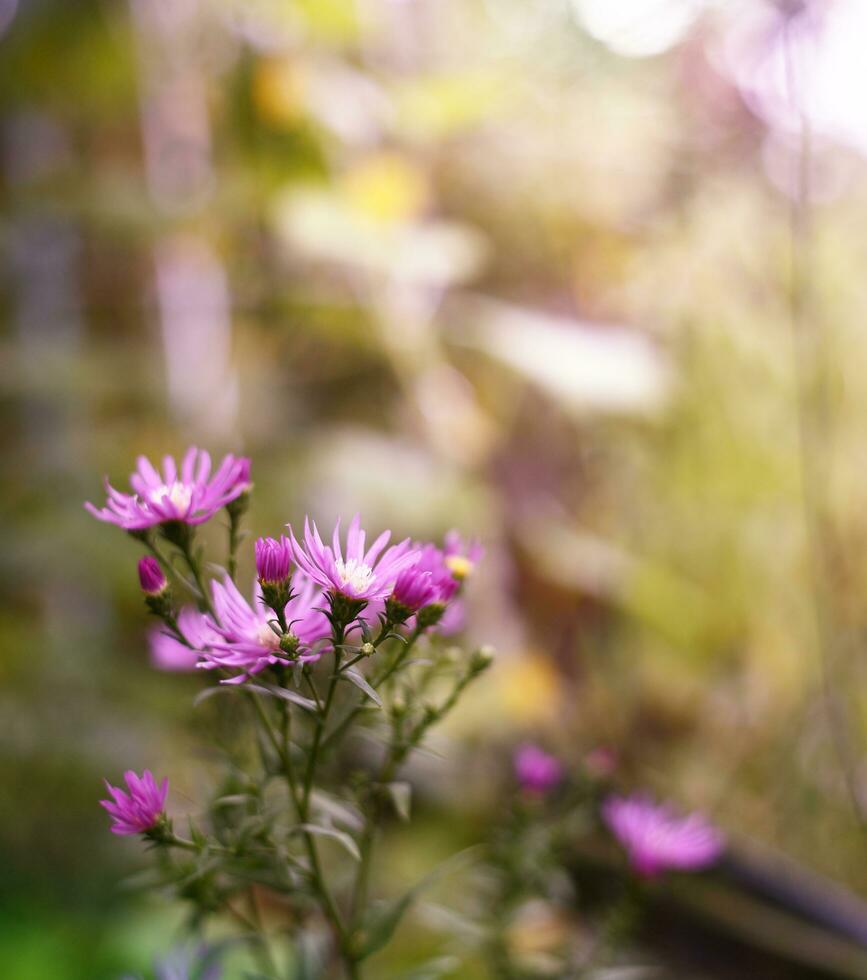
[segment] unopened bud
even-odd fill
[[[279,645],[282,652],[291,658],[296,656],[300,644],[300,640],[298,636],[291,632],[286,632],[280,638]]]
[[[420,609],[417,615],[417,624],[419,628],[426,628],[434,625],[439,622],[445,611],[445,605],[439,602],[432,603]]]
[[[376,649],[373,643],[369,642],[365,642],[360,648],[359,653],[366,657],[372,656],[375,653]]]
[[[138,566],[139,579],[142,590],[146,596],[157,596],[166,590],[168,583],[164,573],[157,559],[151,556],[147,556],[140,559]]]
[[[485,645],[474,652],[471,662],[471,669],[476,672],[480,672],[490,666],[496,656],[494,648],[488,645]]]

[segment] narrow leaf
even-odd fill
[[[348,833],[331,828],[312,824],[301,824],[294,828],[292,832],[301,832],[330,838],[341,844],[356,861],[361,859],[360,851],[355,841]]]
[[[361,673],[354,669],[346,669],[340,675],[340,677],[350,681],[371,699],[377,706],[382,707],[382,700]]]
[[[375,902],[365,915],[363,927],[367,940],[362,951],[362,958],[368,957],[387,944],[406,912],[422,892],[442,877],[457,870],[470,861],[475,860],[478,854],[478,848],[468,848],[447,859],[441,865],[430,872],[403,895],[394,900]]]
[[[330,817],[335,821],[353,830],[359,831],[363,829],[363,820],[358,810],[345,802],[321,790],[314,790],[311,798],[314,808]]]
[[[240,685],[216,685],[202,690],[195,698],[193,702],[193,707],[196,707],[205,701],[219,694],[228,694],[237,693],[242,689]]]
[[[302,708],[313,713],[317,710],[315,702],[301,695],[297,692],[289,688],[279,687],[272,685],[247,684],[246,689],[251,690],[257,693],[280,698],[297,705]]]
[[[398,816],[405,821],[410,820],[411,790],[411,783],[404,781],[396,781],[387,784],[385,787],[391,799]]]

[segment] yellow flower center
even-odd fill
[[[458,555],[445,556],[444,562],[455,579],[462,580],[471,575],[475,567],[473,562],[464,556]]]

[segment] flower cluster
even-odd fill
[[[84,505],[97,519],[115,524],[139,537],[153,551],[138,562],[139,581],[147,607],[162,623],[148,634],[152,664],[166,671],[201,669],[218,672],[222,684],[239,684],[273,667],[278,682],[285,667],[305,668],[341,643],[346,635],[360,628],[368,638],[371,623],[380,618],[380,641],[404,625],[417,635],[445,620],[464,581],[482,552],[477,542],[467,543],[451,531],[442,548],[405,539],[389,546],[391,531],[384,531],[368,546],[359,515],[353,516],[343,542],[338,520],[329,544],[324,543],[315,522],[306,517],[300,539],[287,524],[288,535],[258,538],[253,549],[257,576],[251,600],[244,597],[231,574],[224,573],[207,581],[193,545],[194,529],[225,508],[230,520],[228,568],[234,569],[238,539],[236,523],[251,487],[249,459],[227,455],[213,474],[210,454],[193,446],[179,463],[166,455],[160,472],[145,456],[138,457],[136,471],[130,476],[131,494],[120,493],[106,481],[106,506]],[[131,833],[149,829],[160,819],[167,784],[158,789],[150,772],[140,778],[127,773],[128,794],[109,786],[114,800],[102,802],[115,819],[114,832]],[[177,547],[190,575],[182,577],[156,546],[161,540]],[[171,580],[193,594],[194,603],[176,608]],[[376,649],[367,639],[360,650]]]

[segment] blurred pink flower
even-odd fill
[[[521,788],[533,795],[540,795],[544,794],[556,786],[562,780],[563,772],[561,762],[537,746],[530,744],[524,744],[516,752],[514,758],[514,767],[516,776]]]
[[[443,552],[445,564],[453,576],[460,581],[472,574],[476,565],[480,561],[483,554],[483,548],[477,539],[464,540],[457,530],[451,530],[445,535]]]
[[[354,600],[364,601],[386,597],[391,591],[401,571],[418,560],[417,552],[411,551],[409,538],[383,551],[391,535],[391,531],[385,531],[377,538],[369,549],[365,552],[365,533],[360,526],[360,517],[356,514],[348,528],[346,556],[344,560],[340,541],[338,521],[333,534],[332,546],[324,545],[315,523],[305,519],[303,546],[295,538],[291,525],[287,525],[295,562],[304,571],[317,583],[330,592]]]
[[[602,815],[605,822],[627,851],[632,868],[642,877],[654,877],[666,869],[687,870],[698,870],[711,864],[718,858],[724,847],[724,837],[720,831],[696,813],[681,817],[674,814],[669,807],[655,804],[643,796],[611,797],[603,804]]]
[[[268,666],[286,659],[281,653],[281,640],[269,624],[274,614],[262,602],[258,587],[252,605],[243,598],[232,579],[227,576],[223,582],[212,581],[213,601],[217,620],[206,617],[208,626],[214,633],[203,651],[198,666],[207,669],[218,668],[241,671],[239,675],[223,683],[239,683]],[[322,595],[308,576],[298,572],[293,580],[297,591],[285,606],[284,613],[291,636],[297,640],[298,655],[292,658],[298,662],[306,663],[318,660],[331,633],[330,623],[321,609]]]
[[[218,510],[244,493],[250,486],[250,460],[227,455],[214,475],[210,478],[211,460],[208,452],[191,447],[182,460],[180,474],[173,456],[164,457],[162,475],[144,455],[138,458],[136,471],[129,477],[134,494],[125,494],[115,490],[106,479],[107,503],[101,510],[88,502],[84,506],[95,518],[118,525],[127,530],[141,530],[165,523],[174,522],[195,525],[205,522]]]
[[[420,571],[429,573],[436,592],[435,598],[429,601],[447,603],[452,599],[460,585],[460,581],[451,570],[447,563],[446,552],[429,543],[416,545],[419,555],[418,563],[415,567]]]
[[[204,650],[211,640],[219,638],[210,625],[206,616],[194,607],[188,606],[182,609],[177,618],[177,624],[181,633],[190,645],[188,647],[162,628],[155,628],[148,633],[151,662],[157,669],[168,671],[190,671],[194,669]]]
[[[105,808],[112,818],[111,832],[120,835],[131,835],[143,832],[152,828],[159,822],[163,812],[168,790],[168,779],[163,779],[162,783],[158,786],[152,773],[145,769],[140,778],[132,771],[127,771],[124,776],[128,788],[126,792],[104,781],[112,800],[100,800],[100,805]]]

